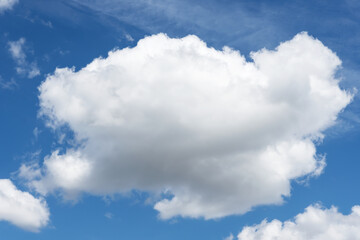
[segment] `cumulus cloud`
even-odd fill
[[[15,185],[8,179],[0,179],[0,221],[7,221],[17,226],[26,230],[31,231],[37,232],[40,228],[46,226],[49,220],[49,211],[46,202],[40,198],[36,198],[27,192],[22,191],[17,189]]]
[[[338,114],[351,100],[352,96],[339,88],[338,81],[334,75],[341,63],[338,57],[318,40],[311,37],[306,33],[300,33],[291,40],[281,43],[274,51],[263,49],[250,55],[254,61],[248,61],[237,51],[224,47],[223,51],[211,48],[194,35],[175,40],[162,34],[147,37],[139,41],[136,47],[110,51],[108,58],[98,58],[79,71],[69,68],[57,69],[53,75],[49,75],[39,88],[40,112],[47,120],[49,126],[59,129],[67,125],[74,133],[78,147],[68,148],[64,151],[55,151],[44,160],[41,168],[42,176],[30,183],[39,193],[46,194],[60,190],[66,198],[73,198],[82,192],[98,195],[125,193],[134,189],[151,193],[159,197],[154,206],[163,220],[177,216],[209,219],[248,212],[254,206],[266,204],[281,204],[284,196],[290,196],[292,179],[320,175],[325,165],[325,159],[317,155],[314,141],[323,137],[322,132],[335,123]]]
[[[12,57],[16,63],[17,64],[16,69],[17,74],[27,75],[28,78],[33,78],[39,75],[40,75],[40,71],[37,66],[37,62],[33,62],[29,63],[26,59],[26,55],[24,51],[24,46],[26,42],[26,38],[21,38],[17,41],[9,41],[8,43],[9,49],[8,49]]]
[[[353,240],[360,239],[360,206],[354,206],[351,213],[348,216],[338,212],[337,208],[333,207],[329,209],[324,209],[317,205],[307,207],[304,213],[297,215],[294,220],[282,222],[278,220],[274,220],[270,222],[264,220],[261,224],[249,227],[245,227],[238,236],[238,240]]]
[[[0,13],[4,11],[12,8],[18,1],[19,0],[0,0]]]

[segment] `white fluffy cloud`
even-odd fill
[[[314,206],[309,206],[304,213],[297,215],[293,221],[288,221],[282,222],[278,220],[274,220],[270,222],[264,220],[261,224],[250,227],[245,227],[238,236],[238,240],[360,240],[360,206],[354,206],[350,215],[344,215],[338,212],[337,208],[333,207],[329,209],[323,209],[318,205]]]
[[[9,179],[0,179],[0,221],[7,221],[23,229],[36,232],[42,227],[46,226],[49,220],[49,211],[46,202],[40,198],[36,198],[27,192],[24,192],[17,189]]]
[[[24,51],[24,46],[26,42],[26,38],[21,38],[17,41],[10,41],[8,42],[9,50],[10,53],[17,65],[16,70],[18,74],[23,74],[30,78],[34,78],[34,77],[39,75],[40,74],[40,70],[38,69],[37,64],[36,62],[29,63],[26,59],[26,55]]]
[[[301,177],[319,175],[325,165],[324,159],[318,156],[313,141],[322,137],[322,131],[334,124],[338,113],[351,101],[351,95],[340,89],[334,75],[341,63],[338,57],[320,42],[304,33],[300,33],[291,40],[280,44],[273,52],[265,49],[251,54],[253,61],[248,61],[238,52],[225,47],[222,51],[207,47],[196,35],[174,40],[162,34],[147,37],[139,41],[136,47],[112,51],[107,58],[99,58],[77,72],[68,68],[58,69],[39,86],[41,113],[53,128],[60,128],[65,124],[73,130],[79,147],[69,148],[64,152],[55,151],[45,159],[42,168],[43,175],[31,181],[31,185],[44,194],[60,189],[67,198],[83,192],[99,195],[128,192],[134,189],[157,194],[163,193],[154,206],[164,220],[175,216],[217,218],[232,214],[242,214],[259,204],[281,204],[284,196],[290,196],[291,180]]]
[[[17,0],[0,0],[0,14],[3,11],[10,9],[19,1]]]

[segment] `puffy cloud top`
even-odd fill
[[[98,58],[79,71],[69,68],[58,69],[40,85],[40,113],[48,119],[49,126],[57,128],[67,125],[74,131],[79,147],[68,148],[65,153],[53,152],[43,163],[43,175],[30,183],[40,192],[44,194],[60,188],[68,198],[82,192],[101,195],[105,194],[122,193],[136,189],[161,195],[154,206],[160,213],[160,217],[166,219],[176,216],[191,217],[217,218],[232,214],[241,214],[260,204],[281,204],[283,196],[290,196],[290,181],[299,177],[319,175],[325,165],[324,159],[317,156],[313,140],[322,137],[322,131],[334,124],[338,113],[351,101],[351,95],[340,89],[334,74],[341,63],[338,57],[320,42],[304,33],[300,33],[291,40],[280,44],[274,51],[264,49],[251,54],[253,61],[248,62],[239,52],[225,47],[222,51],[210,48],[196,36],[189,36],[179,39],[172,39],[163,34],[147,37],[139,41],[136,47],[110,51],[108,58]]]
[[[245,227],[238,236],[238,240],[356,240],[360,239],[360,206],[353,206],[351,214],[347,215],[340,214],[335,207],[328,209],[323,209],[318,205],[313,206],[309,206],[304,213],[297,215],[293,221],[288,221],[282,222],[278,220],[274,220],[270,222],[264,220],[261,224],[250,227]]]
[[[23,229],[36,232],[42,227],[46,226],[49,220],[49,211],[46,202],[40,198],[36,198],[27,192],[24,192],[17,189],[9,179],[0,179],[0,221],[7,221]]]

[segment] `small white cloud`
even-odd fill
[[[229,236],[224,239],[225,240],[234,240],[234,238],[233,234],[230,234]]]
[[[61,154],[57,151],[46,158],[42,167],[43,177],[30,183],[40,192],[44,194],[60,189],[67,198],[83,192],[99,195],[129,192],[134,189],[164,196],[153,205],[163,220],[178,216],[211,219],[229,215],[245,213],[255,206],[267,204],[281,204],[284,196],[290,196],[291,181],[300,178],[320,175],[325,165],[325,159],[317,155],[314,139],[322,138],[323,131],[334,124],[338,114],[352,99],[352,95],[341,89],[334,75],[341,63],[336,54],[306,33],[300,33],[291,40],[282,43],[274,50],[263,50],[250,54],[254,61],[248,61],[238,52],[225,47],[222,51],[211,48],[194,35],[176,40],[160,34],[144,38],[134,47],[110,52],[108,57],[96,59],[78,72],[70,68],[57,69],[53,75],[49,75],[39,88],[41,114],[47,118],[49,126],[60,129],[64,124],[73,130],[79,147],[71,147]]]
[[[0,0],[0,13],[6,10],[12,9],[12,7],[19,1],[17,0]]]
[[[18,64],[19,65],[24,64],[26,56],[23,50],[23,47],[25,43],[25,38],[21,38],[17,41],[12,41],[8,42],[9,47],[9,51],[11,54],[13,58]]]
[[[27,74],[28,78],[33,78],[39,75],[40,75],[40,70],[38,68],[37,64],[34,62],[32,62],[29,66],[29,68]]]
[[[40,20],[41,24],[44,24],[42,25],[46,26],[52,29],[53,27],[53,25],[51,21],[47,20],[47,21],[42,19]]]
[[[108,219],[112,219],[114,215],[112,213],[108,212],[107,213],[106,212],[104,216]]]
[[[125,37],[128,41],[133,42],[134,41],[133,37],[129,34],[125,34]]]
[[[0,221],[7,221],[19,227],[29,231],[37,232],[41,228],[47,225],[49,221],[49,216],[50,214],[45,200],[40,198],[36,198],[27,192],[24,192],[17,189],[9,179],[0,179]]]
[[[5,89],[13,89],[18,86],[17,82],[13,79],[7,81],[5,80],[0,76],[0,88]]]
[[[36,126],[33,130],[33,134],[36,141],[37,140],[40,133],[41,133],[41,129],[40,131]]]
[[[305,212],[297,215],[294,220],[282,222],[278,220],[273,220],[269,222],[265,219],[261,224],[249,227],[244,227],[238,236],[238,240],[341,240],[360,240],[360,206],[354,206],[351,213],[348,216],[338,212],[337,208],[333,207],[329,209],[324,209],[318,205],[314,206],[310,206],[306,208]]]
[[[26,44],[26,40],[25,38],[21,38],[17,41],[10,41],[8,42],[9,50],[10,53],[17,65],[15,69],[18,74],[23,75],[27,75],[28,78],[33,78],[39,75],[40,75],[40,70],[39,70],[36,62],[33,62],[29,63],[26,59],[26,55],[24,50],[25,42]]]

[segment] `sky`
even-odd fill
[[[0,186],[0,239],[80,239],[99,240],[126,239],[289,240],[311,240],[360,239],[360,193],[356,190],[359,183],[360,103],[358,90],[360,86],[360,2],[353,0],[331,1],[305,1],[161,0],[0,0]]]

